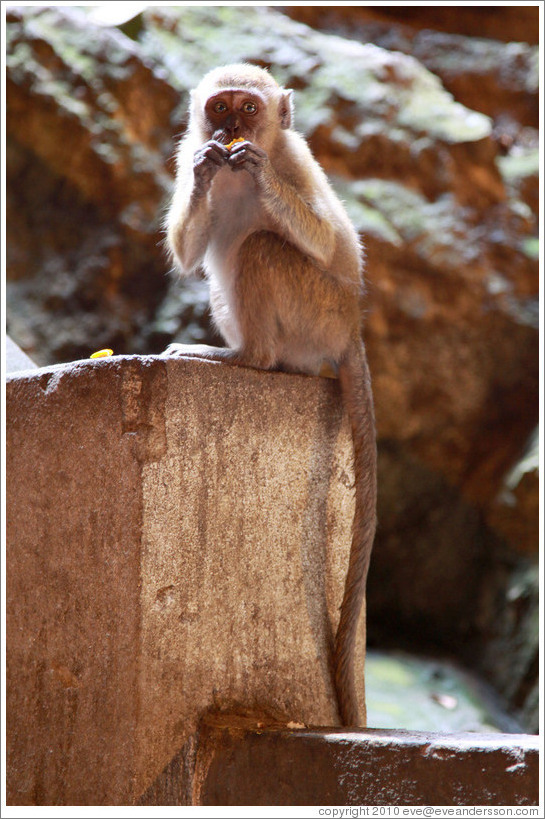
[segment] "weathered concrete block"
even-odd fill
[[[46,368],[11,376],[7,386],[7,567],[7,748],[8,804],[134,804],[194,735],[199,718],[210,710],[238,711],[317,725],[339,724],[329,664],[348,558],[353,510],[352,443],[334,380],[261,372],[209,362],[130,356]],[[359,694],[363,711],[364,616],[358,638]]]
[[[333,729],[290,731],[284,728],[259,731],[246,720],[219,717],[205,719],[193,765],[193,800],[200,805],[301,805],[370,806],[537,805],[539,801],[539,737],[526,735],[479,734],[440,734],[385,730],[340,731]],[[161,780],[163,793],[154,792],[156,801],[146,804],[169,804],[167,778]]]

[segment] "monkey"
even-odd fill
[[[174,262],[184,276],[202,269],[209,284],[211,316],[227,346],[221,349],[202,345],[169,344],[162,356],[195,356],[263,369],[319,375],[325,363],[337,373],[353,439],[355,479],[355,507],[350,555],[333,654],[333,675],[341,724],[358,726],[359,718],[354,675],[354,654],[357,625],[365,594],[365,586],[376,525],[376,433],[370,374],[362,336],[360,300],[363,289],[363,249],[352,223],[303,136],[292,128],[292,91],[282,88],[265,69],[247,63],[216,68],[207,73],[191,95],[188,128],[178,147],[174,191],[165,222],[166,241]]]

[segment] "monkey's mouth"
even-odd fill
[[[246,140],[252,140],[250,135],[241,133],[240,131],[234,132],[228,129],[220,129],[213,133],[212,139],[219,142],[224,145],[228,145],[234,141],[242,138]]]

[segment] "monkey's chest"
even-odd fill
[[[211,211],[210,228],[210,246],[219,253],[228,254],[232,251],[237,249],[251,232],[264,228],[267,220],[262,207],[254,180],[247,171],[234,172],[229,168],[224,168],[219,171],[215,177],[209,194]]]

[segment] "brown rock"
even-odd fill
[[[539,11],[537,6],[445,6],[373,6],[368,4],[348,7],[344,6],[302,6],[280,7],[283,12],[312,26],[332,28],[341,21],[346,24],[356,25],[372,21],[382,22],[391,26],[402,24],[418,30],[426,30],[430,29],[464,35],[468,37],[484,37],[506,42],[517,41],[539,44]]]
[[[84,357],[98,347],[112,346],[117,353],[147,349],[136,337],[167,290],[164,256],[160,250],[160,207],[172,184],[167,169],[173,135],[169,119],[180,97],[127,36],[95,26],[90,37],[88,17],[77,9],[38,8],[9,10],[7,20],[9,32],[7,92],[8,126],[7,130],[8,176],[7,218],[10,232],[7,272],[12,334],[39,364]]]
[[[529,442],[524,454],[507,475],[500,490],[488,508],[489,525],[498,532],[515,548],[522,552],[533,553],[539,537],[539,431],[536,429]]]

